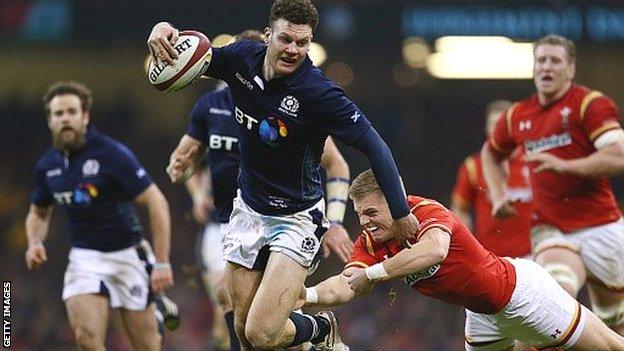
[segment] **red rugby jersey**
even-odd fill
[[[507,154],[513,151],[517,145],[522,145],[526,154],[546,152],[564,159],[573,159],[585,157],[596,151],[592,143],[606,131],[621,128],[617,109],[612,100],[598,92],[579,85],[572,85],[568,92],[558,101],[548,106],[540,106],[537,93],[524,100],[513,105],[506,113],[506,118],[499,120],[489,141],[491,148],[502,154]],[[607,177],[599,178],[586,178],[545,171],[538,173],[530,172],[536,213],[533,224],[551,224],[565,232],[616,221],[621,215]],[[537,166],[532,163],[531,168]]]
[[[436,201],[416,196],[408,196],[408,202],[420,224],[419,230],[410,241],[414,245],[422,234],[432,228],[438,228],[447,232],[451,235],[450,247],[446,259],[441,263],[404,277],[405,282],[423,294],[446,302],[463,306],[474,312],[492,314],[502,309],[509,301],[515,287],[516,278],[514,266],[509,262],[484,249],[469,231],[454,214]],[[392,239],[383,243],[375,242],[369,234],[364,232],[357,239],[352,256],[346,267],[360,267],[365,268],[391,257],[405,248]]]
[[[522,154],[519,150],[512,155],[506,164],[508,179],[507,183],[509,196],[519,216],[510,217],[502,220],[494,218],[491,214],[492,206],[487,191],[487,187],[483,174],[480,154],[476,153],[466,159],[459,168],[455,185],[452,194],[453,202],[465,211],[474,210],[474,228],[473,232],[481,244],[487,249],[499,256],[522,257],[528,255],[531,249],[530,238],[531,216],[533,209],[529,170],[527,165],[522,159]]]

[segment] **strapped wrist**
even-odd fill
[[[384,268],[382,263],[378,263],[365,269],[365,272],[366,276],[369,280],[374,282],[382,280],[384,278],[388,277],[388,274]]]
[[[349,179],[343,178],[329,178],[326,185],[327,193],[327,205],[326,216],[330,221],[332,223],[342,224],[344,219],[348,197]]]
[[[305,298],[305,300],[306,304],[311,303],[309,304],[314,304],[318,302],[318,292],[315,287],[310,287],[312,288],[305,288],[306,293]]]

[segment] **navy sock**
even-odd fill
[[[316,344],[320,342],[331,332],[331,328],[330,321],[323,317],[315,315],[310,317],[314,318],[317,323],[318,327],[318,335],[310,339],[311,344]]]
[[[299,345],[307,341],[311,341],[313,343],[321,342],[330,331],[330,327],[329,323],[325,318],[321,317],[296,313],[292,312],[289,318],[295,325],[296,330],[294,340],[288,347]]]
[[[228,311],[224,316],[229,333],[230,339],[230,351],[240,351],[240,346],[239,341],[236,334],[234,323],[234,312],[232,311]]]

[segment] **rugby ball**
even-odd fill
[[[174,46],[174,50],[178,53],[178,57],[171,66],[160,59],[151,58],[149,64],[147,72],[147,77],[150,83],[158,90],[168,92],[180,90],[187,86],[197,78],[202,75],[210,62],[212,55],[212,49],[211,44],[207,37],[199,31],[187,30],[179,33],[178,39]]]

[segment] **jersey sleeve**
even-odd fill
[[[122,186],[125,192],[132,198],[134,198],[140,194],[153,183],[152,179],[133,153],[124,145],[118,144],[114,153],[112,162],[113,164],[111,172],[113,176]]]
[[[222,47],[212,47],[212,57],[204,75],[216,78],[230,82],[227,78],[234,77],[239,61],[243,60],[250,52],[249,48],[254,42],[246,40],[242,40]]]
[[[453,204],[463,210],[468,210],[472,207],[475,197],[475,188],[470,176],[470,170],[471,164],[474,165],[474,157],[468,157],[459,167],[455,183],[452,194],[452,200]]]
[[[208,128],[208,120],[207,115],[209,111],[210,105],[209,99],[204,96],[197,101],[192,110],[190,114],[190,120],[188,128],[186,132],[187,135],[207,145],[206,135],[206,131]]]
[[[585,133],[591,142],[593,142],[602,134],[607,131],[615,129],[621,129],[618,110],[614,102],[608,97],[601,95],[589,101],[588,100],[586,106],[581,105],[581,110],[582,126]],[[591,99],[591,94],[587,96]]]
[[[31,203],[39,207],[47,207],[51,205],[53,201],[53,197],[49,190],[48,186],[46,185],[45,180],[44,170],[37,167],[35,171],[34,187],[31,196]]]
[[[346,264],[345,269],[351,267],[366,268],[382,261],[376,259],[372,252],[373,252],[372,245],[368,238],[367,240],[366,234],[361,234],[357,239],[354,245],[353,252],[350,258],[348,263]]]
[[[504,114],[497,122],[494,130],[488,140],[488,143],[491,149],[500,154],[504,155],[508,155],[513,152],[517,145],[511,134],[512,130],[512,120],[513,114],[516,104],[513,104],[508,110],[503,113]]]
[[[425,199],[413,207],[412,212],[416,216],[420,223],[417,238],[420,238],[427,230],[434,228],[438,228],[452,235],[452,230],[454,223],[454,218],[450,211],[436,201]]]
[[[322,128],[327,130],[333,136],[349,145],[353,145],[371,126],[370,122],[353,101],[346,97],[343,90],[338,87],[333,86],[322,94],[319,99],[314,105],[315,113],[324,124]]]

